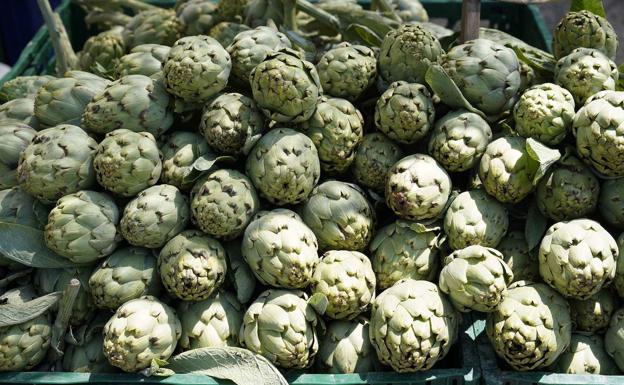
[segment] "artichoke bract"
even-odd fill
[[[375,351],[369,339],[370,327],[369,321],[361,317],[351,321],[338,320],[333,321],[327,325],[327,329],[320,341],[318,353],[316,360],[317,365],[323,372],[337,374],[362,373],[377,371],[381,366],[378,361]]]
[[[206,155],[212,155],[210,147],[199,133],[184,131],[176,131],[164,137],[160,149],[163,156],[162,163],[161,182],[167,184],[171,184],[184,191],[191,189],[195,181],[191,177],[194,170],[193,166],[196,160]]]
[[[307,368],[311,365],[318,350],[318,338],[315,330],[318,324],[322,322],[308,302],[307,294],[298,290],[267,290],[261,294],[249,307],[244,315],[240,333],[240,341],[242,346],[265,357],[274,364],[285,369]]]
[[[385,189],[388,171],[393,165],[403,157],[403,152],[401,148],[381,133],[371,133],[364,136],[357,147],[352,165],[352,170],[353,176],[359,185],[373,190],[379,193],[383,193]]]
[[[258,108],[254,100],[239,93],[224,93],[212,100],[203,110],[199,129],[210,146],[220,153],[234,155],[246,155],[261,137],[265,127],[265,117]]]
[[[147,295],[158,295],[161,289],[158,271],[156,265],[156,256],[152,250],[133,246],[119,248],[102,262],[92,273],[88,281],[91,297],[98,308],[114,310],[129,301]]]
[[[473,245],[479,245],[489,247],[496,247],[507,231],[509,223],[506,207],[482,190],[472,190],[460,193],[452,202],[446,212],[444,222],[444,229],[451,247],[456,250]]]
[[[593,167],[600,173],[609,177],[620,177],[624,176],[624,136],[620,128],[624,122],[624,91],[605,91],[598,93],[591,97],[575,116],[573,126],[573,132],[576,137],[576,145],[579,156],[587,163]]]
[[[551,169],[547,173],[537,186],[536,195],[537,206],[544,215],[556,221],[568,220],[586,216],[592,213],[598,204],[600,185],[597,177],[577,157],[569,156],[562,159]]]
[[[375,109],[375,124],[377,128],[391,139],[403,144],[414,144],[427,135],[434,123],[435,113],[432,97],[427,87],[421,84],[399,81],[391,84],[377,101]]]
[[[0,189],[5,189],[13,187],[18,184],[17,177],[17,170],[20,154],[30,143],[37,133],[33,128],[25,124],[17,122],[0,122]]]
[[[115,366],[127,372],[137,372],[150,366],[153,359],[167,360],[175,350],[177,342],[181,335],[181,324],[174,310],[167,305],[150,296],[146,296],[126,302],[115,313],[106,324],[103,332],[104,336],[103,351],[111,365]]]
[[[606,352],[602,336],[596,335],[590,335],[574,333],[572,334],[569,348],[561,355],[557,361],[550,369],[557,373],[573,374],[614,375],[621,374],[613,359]]]
[[[173,185],[157,185],[144,190],[125,206],[119,228],[122,235],[131,245],[152,248],[157,248],[161,247],[172,238],[186,228],[190,220],[190,211],[187,198]]]
[[[488,116],[499,115],[512,107],[516,101],[521,84],[518,58],[513,50],[493,41],[485,39],[476,39],[454,47],[441,59],[442,67],[461,91],[463,95],[470,104]]]
[[[20,98],[11,100],[1,105],[0,106],[0,123],[22,123],[28,125],[36,130],[40,129],[40,124],[34,112],[34,100],[32,99]]]
[[[375,348],[378,358],[383,364],[390,365],[395,371],[402,372],[424,371],[430,369],[449,352],[450,348],[457,338],[461,316],[453,307],[446,297],[442,294],[437,286],[430,282],[407,279],[398,282],[394,285],[380,294],[373,303],[369,330],[371,342]]]
[[[620,229],[624,229],[624,178],[613,179],[605,180],[602,185],[600,191],[600,195],[598,203],[599,210],[602,217],[607,223]]]
[[[532,160],[526,148],[526,140],[520,137],[504,136],[490,143],[487,147],[480,161],[479,170],[479,176],[486,191],[502,203],[518,203],[528,196],[534,190],[533,180],[538,169],[531,164]]]
[[[46,201],[55,201],[65,195],[92,187],[95,183],[94,158],[98,143],[79,127],[71,125],[59,125],[38,132],[27,147],[21,152],[17,170],[17,177],[20,187],[37,198]]]
[[[19,76],[5,82],[0,87],[0,103],[9,101],[14,99],[25,98],[34,98],[40,88],[49,81],[55,79],[55,77],[50,75],[35,75],[31,76]]]
[[[313,64],[301,58],[300,53],[291,49],[285,48],[275,52],[268,54],[265,59],[254,68],[250,74],[249,79],[254,99],[265,115],[274,121],[300,123],[309,119],[315,111],[322,88],[317,71]]]
[[[617,298],[611,290],[607,289],[603,289],[588,299],[580,300],[573,299],[569,300],[574,328],[575,331],[583,332],[598,333],[602,332],[606,329],[613,314],[617,309]]]
[[[161,175],[162,165],[161,154],[154,136],[146,132],[137,133],[126,129],[119,129],[108,133],[99,145],[93,163],[98,182],[110,192],[125,197],[131,197],[157,183]]]
[[[123,77],[107,86],[102,92],[96,95],[86,107],[82,119],[82,124],[91,132],[98,134],[105,134],[121,128],[137,132],[148,132],[156,137],[160,136],[173,125],[173,112],[169,109],[170,99],[161,80],[142,75],[129,75]]]
[[[249,153],[246,164],[246,172],[260,194],[274,204],[280,205],[301,203],[308,197],[320,178],[320,164],[316,148],[312,140],[303,134],[288,128],[278,128],[270,131],[259,140]]]
[[[578,299],[586,299],[597,293],[602,287],[607,285],[615,276],[618,253],[618,246],[612,236],[597,222],[587,219],[578,219],[565,222],[559,222],[550,227],[541,242],[539,250],[540,274],[544,281],[550,285],[566,297]]]
[[[414,24],[403,24],[397,30],[392,30],[386,34],[381,45],[378,62],[378,69],[379,75],[383,83],[388,84],[398,81],[405,81],[411,83],[423,83],[425,79],[425,75],[430,65],[439,61],[441,56],[444,52],[440,43],[436,37],[430,32],[421,26]]]
[[[324,53],[320,58],[316,66],[323,91],[328,95],[353,101],[357,99],[374,83],[377,76],[377,59],[375,53],[371,48],[361,45],[354,45],[345,42],[338,45]]]
[[[607,352],[614,360],[620,371],[624,371],[624,308],[620,308],[612,317],[609,326],[605,335],[605,347]]]
[[[370,255],[372,267],[376,277],[377,289],[382,290],[386,289],[399,281],[405,279],[423,280],[432,281],[437,275],[440,256],[439,244],[439,227],[429,227],[421,223],[398,220],[380,229],[370,244]]]
[[[93,191],[84,190],[73,194],[69,194],[58,200],[54,208],[50,211],[47,224],[44,230],[44,237],[46,246],[56,253],[65,257],[78,264],[89,263],[106,256],[112,253],[121,239],[116,228],[119,223],[120,215],[119,210],[113,199],[106,194]]]
[[[451,301],[458,310],[465,312],[472,310],[483,312],[493,312],[505,296],[507,291],[507,286],[513,281],[513,274],[511,270],[503,260],[503,255],[497,250],[485,246],[474,245],[452,252],[445,260],[445,265],[440,272],[439,285],[441,291],[449,295]]]
[[[224,89],[227,84],[231,68],[231,59],[226,50],[214,39],[208,36],[200,35],[184,37],[178,40],[173,45],[163,65],[163,71],[166,88],[168,92],[190,103],[207,103],[211,98]]]
[[[486,149],[492,138],[492,131],[489,124],[480,116],[475,113],[462,110],[457,110],[449,113],[436,122],[429,139],[428,152],[447,170],[451,172],[459,172],[466,171],[474,167],[479,161]]]
[[[214,347],[239,346],[239,334],[243,320],[243,308],[234,295],[227,292],[217,292],[205,300],[197,302],[182,302],[178,309],[182,327],[182,334],[178,343],[183,350]]]
[[[190,207],[193,222],[204,232],[215,237],[227,240],[235,238],[243,232],[251,220],[253,216],[260,208],[260,202],[256,192],[250,180],[243,174],[235,170],[221,169],[210,174],[199,181],[195,188]]]
[[[218,241],[196,230],[188,230],[182,232],[167,242],[161,250],[158,259],[158,267],[161,279],[168,292],[180,299],[190,301],[198,301],[207,299],[224,281],[227,269],[225,248]]]
[[[610,58],[615,59],[618,46],[618,42],[616,33],[608,20],[587,10],[582,10],[578,12],[568,12],[556,26],[553,35],[553,49],[556,57],[560,58],[567,55],[577,48],[582,47],[600,50]]]
[[[310,282],[314,270],[319,261],[317,241],[316,236],[293,211],[282,209],[278,209],[273,211],[259,215],[246,227],[241,247],[242,255],[256,276],[263,284],[280,287],[291,288],[306,288]]]
[[[451,192],[452,182],[447,172],[431,156],[420,154],[414,154],[401,159],[389,170],[385,193],[386,203],[400,217],[404,219],[417,220],[431,219],[440,215],[445,208]]]
[[[170,50],[170,47],[157,44],[143,44],[134,47],[129,54],[123,56],[119,59],[115,68],[115,77],[120,78],[129,75],[140,75],[151,76],[161,71],[163,62],[164,62]]]
[[[332,250],[324,254],[315,269],[312,278],[310,288],[312,294],[323,294],[329,301],[324,315],[334,319],[353,319],[368,308],[375,295],[376,280],[369,258],[358,251]]]
[[[313,190],[308,200],[303,206],[301,211],[303,220],[315,234],[319,245],[319,249],[324,251],[332,249],[353,250],[360,251],[365,249],[373,236],[375,221],[374,212],[372,207],[359,188],[355,185],[337,181],[328,181],[321,184]]]
[[[486,332],[498,356],[505,360],[514,370],[523,371],[544,368],[554,363],[559,356],[566,350],[570,343],[572,329],[569,306],[563,297],[545,284],[525,281],[519,281],[514,283],[509,287],[506,295],[494,312],[488,314],[486,324]]]
[[[539,273],[539,264],[537,255],[530,250],[523,231],[509,231],[502,239],[496,248],[503,256],[503,260],[509,267],[513,274],[513,282],[520,281],[528,281],[535,282],[540,278]]]
[[[577,48],[568,55],[560,59],[556,64],[554,78],[557,84],[567,89],[572,94],[577,105],[582,106],[588,98],[600,91],[609,90],[614,90],[619,76],[619,72],[616,63],[614,62],[601,52],[597,50],[588,48]]]
[[[133,47],[144,44],[158,44],[170,46],[179,39],[182,33],[182,26],[173,10],[160,8],[152,8],[154,9],[145,10],[138,13],[126,24],[123,33],[124,38],[128,47]]]
[[[124,27],[116,26],[109,30],[100,33],[87,39],[83,46],[82,50],[79,54],[79,64],[82,70],[90,72],[96,75],[108,78],[112,77],[113,73],[118,61],[126,52],[126,47],[122,32]]]
[[[326,98],[322,97],[312,117],[297,127],[311,138],[317,149],[322,170],[328,173],[343,173],[348,170],[355,157],[355,151],[363,136],[363,130],[364,122],[361,113],[347,100],[336,98]]]
[[[564,88],[552,83],[544,83],[532,87],[524,92],[514,107],[513,113],[516,131],[523,137],[531,137],[547,145],[556,145],[563,141],[570,130],[575,113],[575,105],[573,95]]]

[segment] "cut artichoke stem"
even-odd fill
[[[66,333],[73,310],[74,304],[78,295],[81,285],[80,281],[74,277],[67,286],[60,301],[57,316],[53,327],[52,336],[52,340],[50,345],[51,349],[49,354],[51,362],[61,359],[63,355],[64,337]]]
[[[75,69],[79,69],[78,58],[72,46],[63,23],[58,14],[53,11],[48,0],[37,0],[40,9],[46,25],[55,50],[56,60],[56,67],[57,73],[60,77],[67,71]]]
[[[481,0],[464,0],[462,7],[461,36],[461,41],[465,42],[479,38],[479,34],[481,7]]]

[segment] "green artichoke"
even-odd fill
[[[5,124],[9,124],[22,123],[28,125],[36,130],[40,129],[40,125],[38,120],[34,114],[34,99],[19,98],[8,101],[0,106],[0,123]]]
[[[333,319],[345,319],[352,320],[367,309],[374,298],[375,292],[376,279],[368,257],[357,251],[333,250],[325,253],[316,267],[314,271],[310,285],[311,294],[323,294],[328,300],[328,304],[324,314]]]
[[[114,310],[130,300],[146,295],[159,295],[161,287],[154,252],[148,249],[137,247],[123,247],[118,249],[101,263],[92,273],[88,281],[90,292],[94,302],[98,308]]]
[[[181,324],[174,310],[167,305],[150,296],[146,296],[124,303],[106,324],[103,331],[104,337],[103,347],[104,353],[111,365],[118,367],[127,372],[137,372],[150,366],[153,359],[167,360],[175,350],[177,342],[181,335]]]
[[[270,131],[257,142],[248,155],[246,165],[246,172],[260,194],[274,204],[279,205],[302,203],[307,198],[320,178],[320,163],[315,145],[308,137],[289,128],[278,128]]]
[[[265,127],[265,118],[252,99],[239,93],[223,93],[213,100],[203,109],[200,126],[200,130],[209,145],[218,152],[233,155],[246,155],[261,137]]]
[[[352,170],[353,176],[359,185],[381,193],[385,190],[388,172],[391,167],[403,157],[403,152],[401,148],[381,133],[372,133],[363,136],[356,150],[352,165]]]
[[[59,125],[38,132],[27,147],[21,152],[17,170],[17,179],[20,187],[37,198],[46,201],[55,201],[65,195],[89,188],[95,184],[94,158],[98,143],[79,127],[71,125]]]
[[[509,286],[507,293],[495,311],[488,314],[486,324],[486,332],[498,356],[505,360],[514,370],[523,371],[544,368],[554,363],[559,356],[567,349],[570,343],[572,326],[571,322],[569,305],[558,293],[543,283],[533,283],[525,281],[518,281]]]
[[[102,32],[87,39],[83,46],[82,50],[79,54],[79,64],[81,69],[106,78],[112,77],[114,71],[119,59],[126,53],[126,47],[123,35],[123,27],[117,26],[109,30]]]
[[[611,290],[607,289],[603,289],[588,299],[582,300],[573,299],[569,300],[571,310],[571,314],[575,331],[583,332],[598,333],[602,332],[606,329],[613,314],[617,309],[617,298]]]
[[[199,301],[207,299],[224,281],[227,268],[225,250],[219,241],[196,230],[188,230],[182,232],[167,242],[161,250],[158,259],[158,267],[161,279],[168,292],[180,299],[190,301]]]
[[[154,8],[137,13],[126,25],[123,34],[127,46],[131,48],[143,44],[157,44],[171,46],[181,37],[183,29],[182,25],[178,19],[174,10],[159,8]]]
[[[195,132],[181,131],[175,131],[165,137],[161,143],[160,150],[163,155],[162,165],[161,182],[167,184],[171,184],[184,191],[191,189],[195,181],[191,177],[195,170],[193,166],[196,160],[212,153],[211,149],[200,134]]]
[[[173,113],[169,107],[170,99],[161,80],[142,75],[129,75],[123,77],[107,86],[102,92],[96,95],[86,107],[82,119],[83,126],[92,133],[105,134],[121,128],[136,132],[148,132],[157,138],[173,125]]]
[[[598,50],[587,48],[578,48],[573,50],[570,54],[560,59],[556,64],[554,78],[557,84],[567,89],[573,95],[574,99],[578,106],[582,106],[590,97],[600,91],[609,90],[614,90],[619,76],[619,72],[616,64],[604,54]]]
[[[556,221],[568,220],[587,216],[595,210],[598,203],[600,186],[598,179],[579,159],[573,156],[567,156],[560,160],[555,167],[551,168],[537,186],[536,195],[537,206],[544,215]]]
[[[295,213],[284,209],[279,209],[259,215],[246,227],[241,246],[242,255],[258,279],[264,284],[278,287],[293,288],[306,288],[311,281],[313,272],[319,261],[316,236]]]
[[[221,20],[231,20],[238,19],[245,16],[247,7],[252,0],[228,0],[219,2],[215,13],[217,17]]]
[[[180,38],[173,45],[163,66],[165,84],[168,92],[190,103],[206,103],[214,96],[224,89],[227,83],[231,68],[231,60],[229,54],[215,39],[203,35]]]
[[[17,174],[17,170],[20,154],[31,142],[37,133],[33,128],[25,124],[16,122],[4,122],[0,121],[0,189],[7,189],[18,185]]]
[[[346,42],[338,45],[324,53],[320,58],[316,66],[323,91],[328,95],[353,101],[357,99],[374,83],[377,76],[377,59],[375,53],[371,48],[361,45],[353,45]]]
[[[160,177],[162,168],[161,154],[154,136],[146,132],[134,132],[127,129],[117,129],[107,134],[98,147],[93,163],[97,180],[103,187],[115,194],[125,197],[132,197],[147,188],[157,183]]]
[[[96,260],[111,254],[115,249],[121,238],[116,229],[120,219],[119,210],[113,199],[106,194],[93,191],[84,190],[73,194],[69,194],[59,199],[54,208],[50,211],[47,224],[44,230],[44,237],[46,246],[56,253],[69,259],[75,263],[80,264],[90,263]]]
[[[617,310],[611,319],[609,326],[605,335],[605,347],[607,352],[614,360],[620,371],[624,371],[624,308]]]
[[[333,321],[327,325],[327,330],[320,340],[318,354],[316,359],[317,365],[324,373],[340,374],[361,373],[377,371],[381,368],[369,338],[370,328],[369,320],[361,317],[351,321],[339,320]]]
[[[479,161],[486,149],[492,138],[492,131],[489,124],[482,117],[475,113],[462,110],[457,110],[449,113],[437,121],[430,135],[428,147],[429,154],[435,158],[445,169],[451,172],[461,172],[466,171],[474,167]]]
[[[375,226],[375,214],[371,205],[358,187],[354,185],[338,181],[328,181],[321,184],[313,190],[308,200],[303,206],[301,211],[303,220],[316,235],[320,250],[325,251],[333,249],[352,250],[361,251],[365,249],[372,238]]]
[[[571,128],[575,112],[575,105],[573,95],[567,90],[553,83],[544,83],[532,87],[525,91],[516,104],[513,111],[516,131],[522,136],[527,138],[531,137],[547,145],[556,145],[563,141]]]
[[[178,7],[176,7],[176,15],[182,26],[185,36],[206,35],[216,22],[218,18],[213,14],[217,8],[217,3],[211,0],[191,0],[183,3]]]
[[[413,24],[403,24],[397,30],[392,30],[386,34],[381,45],[378,63],[378,69],[381,82],[389,85],[390,84],[397,81],[405,81],[409,83],[424,83],[426,73],[431,64],[438,63],[444,52],[438,39],[430,32],[419,25]]]
[[[260,202],[256,192],[249,178],[236,170],[222,169],[210,174],[199,182],[192,199],[190,208],[193,222],[204,232],[217,238],[227,240],[235,238],[243,232],[260,206]]]
[[[542,279],[566,297],[577,299],[587,299],[598,292],[615,277],[618,246],[612,236],[597,222],[587,219],[578,219],[567,222],[559,222],[550,227],[541,242],[539,251],[540,271]]]
[[[596,49],[601,51],[611,59],[615,59],[618,46],[618,41],[616,33],[607,19],[597,15],[587,10],[582,10],[578,12],[568,12],[556,26],[553,35],[553,47],[556,58],[560,58],[569,54],[576,48],[583,47]]]
[[[179,346],[184,350],[203,348],[233,346],[239,346],[239,334],[243,320],[243,309],[236,296],[227,292],[217,292],[205,300],[197,302],[182,302],[178,309],[182,327],[182,334],[179,341]]]
[[[162,70],[162,66],[170,50],[170,47],[156,44],[143,44],[135,47],[127,54],[123,56],[119,59],[115,68],[115,77],[120,78],[129,75],[139,75],[150,76],[154,75]]]
[[[423,220],[435,218],[441,214],[445,208],[451,192],[452,182],[447,172],[430,156],[421,154],[415,154],[406,157],[397,162],[388,172],[388,178],[385,193],[386,203],[400,218],[414,220]]]
[[[96,317],[90,324],[84,326],[77,330],[72,331],[73,336],[77,335],[80,336],[74,343],[68,343],[65,349],[62,362],[64,371],[84,373],[111,373],[115,372],[115,368],[110,365],[103,352],[103,338],[102,333],[103,325],[101,322],[100,317]]]
[[[307,294],[298,290],[267,290],[261,294],[249,307],[244,315],[240,333],[240,341],[242,346],[265,357],[274,364],[285,369],[307,368],[311,365],[318,350],[318,340],[316,332],[317,325],[322,322],[308,302]]]
[[[380,97],[377,101],[375,109],[375,124],[377,128],[391,139],[404,144],[414,144],[427,135],[434,123],[435,115],[435,110],[432,97],[426,86],[419,84],[412,84],[402,81],[398,81],[391,84],[388,88]]]
[[[157,248],[161,247],[176,235],[186,228],[190,220],[190,211],[187,198],[175,186],[163,184],[150,187],[140,193],[126,205],[120,224],[120,231],[124,238],[132,245],[150,248]]]
[[[441,291],[449,295],[451,301],[458,310],[465,312],[472,310],[483,312],[493,312],[506,295],[508,286],[513,280],[513,272],[504,261],[502,253],[495,249],[478,245],[474,245],[452,252],[444,261],[445,265],[440,272],[439,285]]]
[[[481,189],[461,192],[452,202],[446,212],[444,222],[444,229],[451,247],[456,250],[473,245],[479,245],[487,247],[496,247],[507,232],[509,220],[505,206],[493,198]]]
[[[533,181],[538,168],[533,166],[531,157],[526,148],[526,140],[521,137],[504,136],[490,143],[487,147],[480,161],[479,170],[479,176],[485,190],[499,201],[503,203],[518,203],[528,196],[534,189]]]
[[[95,95],[101,93],[111,82],[96,75],[81,71],[70,71],[65,74],[65,77],[52,80],[43,85],[38,91],[34,101],[34,113],[40,124],[47,126],[53,126],[61,124],[71,124],[78,125],[84,112],[85,108]]]
[[[211,28],[208,35],[218,41],[220,45],[226,48],[232,43],[234,39],[238,34],[242,32],[248,31],[251,29],[247,25],[234,22],[224,22],[226,21],[218,23]]]
[[[405,22],[427,22],[429,18],[427,11],[419,0],[390,0],[390,3],[394,8],[395,13]]]
[[[598,202],[598,206],[601,216],[607,223],[620,229],[624,229],[624,178],[618,178],[603,181],[600,191],[600,196]]]
[[[254,99],[265,115],[275,121],[284,123],[289,122],[300,123],[309,119],[315,111],[322,88],[317,71],[313,64],[302,59],[298,51],[286,48],[267,54],[265,60],[260,63],[251,71],[249,79]]]
[[[624,177],[624,169],[622,165],[624,161],[624,134],[621,128],[624,123],[624,92],[604,91],[596,94],[589,99],[586,104],[576,113],[573,125],[573,132],[576,137],[576,145],[579,156],[587,163],[594,167],[598,172],[609,177]]]
[[[539,264],[537,256],[530,250],[524,235],[523,231],[509,231],[502,239],[496,248],[503,256],[503,260],[511,270],[513,274],[513,278],[512,282],[521,281],[537,282],[539,278]]]
[[[55,76],[45,75],[36,75],[32,76],[19,76],[5,82],[0,87],[0,104],[14,99],[25,98],[34,98],[40,88],[49,81],[55,79]]]
[[[616,375],[621,374],[613,359],[608,355],[603,341],[603,337],[598,335],[590,335],[574,333],[572,334],[569,348],[562,354],[554,365],[550,369],[556,373],[575,374],[580,375],[584,374],[597,375]]]
[[[354,160],[356,148],[362,139],[364,122],[361,113],[348,101],[344,99],[321,97],[316,110],[310,119],[300,124],[298,128],[311,138],[317,149],[322,170],[328,173],[342,173],[346,172]]]
[[[457,338],[461,316],[453,307],[446,297],[442,294],[437,286],[430,282],[407,279],[398,282],[381,293],[375,300],[372,306],[369,332],[371,341],[381,362],[392,367],[397,372],[409,372],[429,370],[449,352],[451,346]]]
[[[380,229],[370,244],[370,255],[372,267],[377,281],[377,288],[381,291],[390,287],[400,280],[407,279],[432,281],[437,276],[439,261],[439,227],[429,227],[420,223],[398,220]]]

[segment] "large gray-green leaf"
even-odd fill
[[[54,268],[75,267],[73,262],[56,254],[46,247],[43,237],[43,232],[37,229],[13,223],[0,222],[0,254],[9,259],[30,267],[41,268]]]
[[[55,305],[61,297],[63,293],[61,292],[56,292],[25,302],[6,303],[0,304],[0,327],[15,325],[23,323],[33,319],[44,313],[51,307]]]

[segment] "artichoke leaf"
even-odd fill
[[[383,40],[383,38],[381,37],[371,29],[364,25],[358,24],[351,24],[342,32],[343,39],[352,43],[362,43],[368,46],[376,47],[380,47]]]
[[[535,164],[528,166],[532,166],[536,168],[535,175],[533,179],[533,185],[536,185],[546,173],[549,168],[561,158],[561,154],[558,150],[550,148],[531,138],[526,139],[526,150],[531,160],[533,160]]]
[[[309,298],[308,303],[319,315],[321,315],[325,314],[327,308],[329,303],[329,301],[326,295],[322,293],[318,292],[314,294]]]
[[[34,228],[14,223],[0,222],[0,254],[9,259],[30,267],[41,268],[56,268],[75,267],[75,263],[54,253],[45,245],[42,231]]]
[[[606,18],[606,13],[603,5],[602,0],[573,0],[571,4],[570,12],[576,12],[584,10],[588,10],[597,15]]]
[[[435,64],[430,66],[425,76],[426,81],[437,96],[441,99],[444,104],[457,109],[462,109],[462,108],[475,113],[486,119],[487,118],[484,113],[472,106],[468,100],[463,95],[461,91],[442,67],[441,65]]]
[[[538,208],[536,201],[533,200],[528,210],[527,219],[525,229],[525,238],[527,242],[529,250],[532,250],[539,246],[548,226],[548,221]]]
[[[60,292],[54,292],[27,302],[17,301],[12,301],[20,296],[16,295],[11,296],[12,303],[5,303],[8,299],[5,295],[10,295],[20,289],[17,289],[0,297],[0,327],[3,327],[20,324],[34,319],[45,312],[57,303],[64,293]]]

